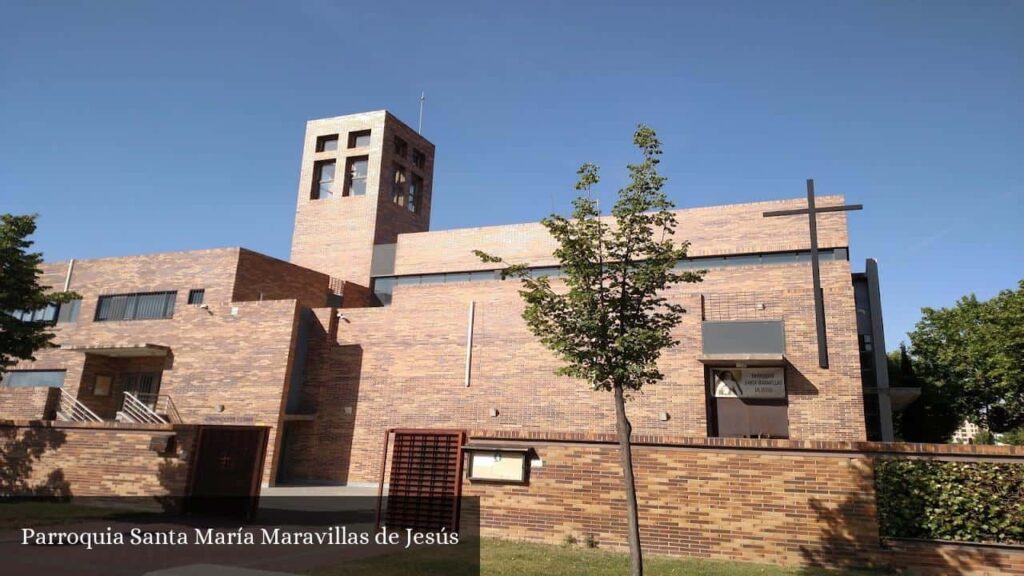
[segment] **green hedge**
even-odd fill
[[[875,478],[881,531],[882,536],[977,542],[1024,543],[1024,465],[977,462],[954,462],[907,459],[886,459],[877,461]]]

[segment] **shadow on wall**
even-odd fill
[[[335,485],[347,483],[349,472],[357,406],[362,371],[363,349],[361,345],[342,345],[338,343],[339,318],[332,314],[329,326],[325,328],[316,318],[310,327],[308,350],[300,404],[302,412],[313,415],[312,420],[295,420],[285,423],[281,457],[283,463],[278,472],[277,484],[322,484]]]
[[[0,497],[36,496],[66,499],[72,496],[70,484],[66,479],[61,468],[53,469],[42,482],[33,481],[33,470],[36,462],[46,453],[57,449],[66,442],[66,434],[59,430],[48,428],[33,428],[1,427],[0,432]]]
[[[944,554],[940,545],[934,542],[895,540],[884,542],[879,535],[874,467],[871,461],[859,458],[848,461],[857,471],[856,487],[836,506],[814,498],[810,499],[810,505],[816,516],[821,532],[818,545],[801,544],[800,551],[808,566],[799,573],[809,576],[822,574],[822,569],[876,569],[908,571],[914,574],[929,574],[942,575],[975,573],[980,565],[997,571],[1003,566],[1000,555],[984,549],[957,548]]]

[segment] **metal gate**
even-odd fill
[[[466,431],[452,430],[391,429],[386,432],[378,497],[377,524],[395,528],[410,528],[420,530],[458,530],[463,467],[462,448],[466,440]],[[388,496],[384,497],[382,490],[391,452]]]

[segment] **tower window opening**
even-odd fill
[[[360,148],[369,146],[370,142],[371,130],[364,130],[362,131],[350,132],[348,138],[348,148]]]
[[[348,158],[346,170],[346,183],[345,196],[361,196],[366,195],[368,167],[368,156]]]
[[[324,199],[332,197],[335,191],[335,180],[336,162],[332,160],[315,162],[314,166],[313,187],[311,195],[311,199]]]
[[[396,164],[393,167],[393,175],[391,189],[392,202],[400,206],[407,206],[407,174],[405,168]]]

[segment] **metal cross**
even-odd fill
[[[809,221],[812,276],[814,296],[819,364],[821,368],[829,368],[827,345],[824,304],[820,278],[817,230],[817,214],[822,213],[860,210],[864,207],[860,204],[832,206],[816,208],[813,179],[807,179],[807,208],[764,212],[763,217],[771,217],[801,215],[808,215]]]

